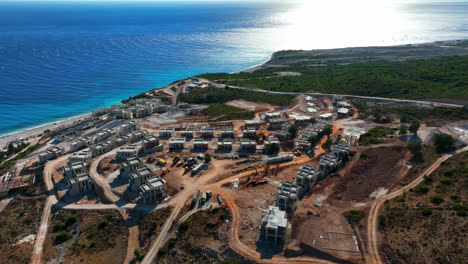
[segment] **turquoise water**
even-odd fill
[[[353,46],[384,45],[468,38],[468,5],[464,3],[437,5],[432,4],[377,6],[367,9],[354,5],[344,9],[355,8],[355,12],[345,12],[333,6],[308,4],[224,3],[88,3],[0,2],[0,121],[0,135],[73,116],[111,105],[143,91],[164,86],[176,80],[207,72],[235,72],[263,62],[276,50],[293,49],[334,48]]]

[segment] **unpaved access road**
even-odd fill
[[[382,196],[374,201],[370,211],[368,220],[367,225],[368,247],[368,253],[366,256],[366,263],[373,264],[383,264],[379,252],[378,230],[378,217],[381,206],[388,200],[394,199],[410,189],[410,188],[414,188],[424,180],[424,176],[430,175],[432,173],[438,168],[440,167],[441,163],[445,161],[451,157],[455,155],[463,152],[468,151],[468,146],[450,154],[446,154],[441,157],[437,160],[419,176],[413,181],[409,184],[393,192],[386,195]]]

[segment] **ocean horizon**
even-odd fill
[[[269,59],[273,52],[288,49],[315,49],[366,46],[386,46],[468,38],[468,2],[443,3],[393,4],[372,7],[370,13],[358,6],[335,10],[335,16],[349,16],[350,23],[346,25],[336,24],[333,17],[324,17],[320,9],[337,7],[331,6],[315,6],[311,3],[266,3],[164,2],[113,3],[72,2],[0,2],[0,119],[0,136],[90,112],[96,109],[118,104],[122,100],[145,91],[166,86],[174,81],[209,72],[236,72],[262,63]],[[355,12],[348,12],[350,8],[355,8]]]

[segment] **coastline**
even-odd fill
[[[27,128],[17,131],[5,134],[0,135],[0,147],[4,147],[8,143],[17,139],[23,139],[27,140],[40,134],[45,130],[52,130],[61,126],[68,125],[74,123],[74,122],[87,117],[91,115],[91,112],[82,114],[59,120],[36,126],[35,127]]]

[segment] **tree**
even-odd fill
[[[438,153],[442,153],[449,152],[454,150],[455,139],[451,136],[446,134],[435,134],[434,139],[434,144]]]
[[[207,163],[207,164],[211,162],[211,158],[210,154],[206,153],[205,152],[204,159],[205,163]]]
[[[400,118],[400,123],[408,123],[409,121],[409,119],[407,115],[402,115]]]
[[[416,140],[411,140],[413,141],[409,141],[407,145],[407,149],[414,155],[416,156],[420,154],[422,149],[422,144],[421,142]]]
[[[311,145],[312,148],[316,146],[319,142],[320,140],[318,136],[310,136],[308,139],[308,141]]]
[[[316,122],[318,121],[314,118],[310,118],[309,123],[314,124],[318,123]]]
[[[327,149],[330,148],[333,143],[331,139],[329,137],[323,145],[323,148]]]
[[[406,135],[408,131],[407,126],[405,124],[401,124],[400,129],[400,135]]]
[[[280,151],[280,147],[277,143],[273,143],[273,144],[268,145],[266,149],[266,153],[269,155],[275,155],[279,153]]]
[[[409,129],[409,131],[414,134],[416,134],[420,126],[419,122],[416,120],[415,120],[410,124]]]
[[[291,125],[288,130],[288,131],[292,138],[295,138],[297,134],[298,129],[297,129],[296,125]]]
[[[333,131],[331,127],[329,126],[324,129],[323,130],[320,134],[319,132],[319,136],[325,136],[323,135],[329,136],[331,135]]]

